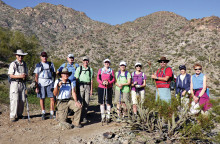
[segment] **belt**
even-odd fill
[[[20,82],[25,82],[25,80],[21,79],[13,79],[15,78],[11,79],[11,81]]]
[[[67,102],[71,100],[70,98],[68,99],[59,99],[60,102]]]
[[[80,85],[91,85],[91,82],[79,82]]]

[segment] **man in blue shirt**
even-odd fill
[[[76,86],[76,79],[74,75],[77,68],[78,67],[80,66],[76,63],[74,65],[74,55],[73,54],[69,54],[67,58],[67,63],[63,63],[59,68],[58,67],[57,74],[62,72],[62,70],[65,66],[67,68],[69,72],[73,72],[72,73],[69,77],[68,79],[73,83],[74,87]]]

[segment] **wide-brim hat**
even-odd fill
[[[166,59],[166,57],[161,57],[160,60],[156,61],[159,62],[163,61],[168,63],[170,60]]]
[[[17,55],[21,55],[24,56],[28,54],[29,53],[24,53],[23,51],[19,49],[20,50],[15,51],[17,52],[13,54]]]
[[[72,73],[73,72],[69,72],[67,68],[63,68],[61,73],[59,74],[66,74],[71,75]]]
[[[139,62],[138,61],[135,65],[135,67],[139,65],[141,66],[143,65]]]

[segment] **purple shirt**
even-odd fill
[[[143,72],[141,72],[141,73],[137,75],[136,72],[133,72],[131,76],[132,76],[132,83],[133,85],[135,81],[136,83],[136,80],[138,85],[141,85],[145,82],[143,81],[147,79],[147,78],[145,74],[144,75],[143,77]],[[136,88],[134,87],[133,86],[131,90],[136,91]],[[144,90],[144,86],[143,88],[139,88],[138,90],[140,91]]]

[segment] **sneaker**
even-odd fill
[[[103,123],[106,121],[105,118],[102,118],[101,121]]]
[[[85,118],[84,117],[82,123],[87,123],[89,121]]]
[[[42,120],[45,120],[45,114],[42,114],[42,118],[41,116]]]
[[[14,118],[10,118],[11,123],[12,122],[16,122],[16,119]]]

